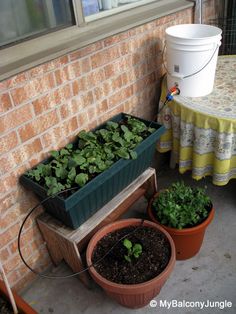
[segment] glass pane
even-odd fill
[[[148,3],[148,2],[159,1],[157,0],[82,0],[82,4],[84,16],[89,16],[98,13],[106,12],[110,10],[112,10],[110,13],[112,14],[122,10],[122,11],[140,5],[144,5]]]
[[[25,38],[47,32],[59,27],[71,26],[74,22],[72,7],[72,0],[0,0],[0,46],[16,42]]]

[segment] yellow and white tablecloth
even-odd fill
[[[193,98],[180,96],[182,95],[175,96],[173,101],[169,102],[161,112],[158,118],[159,122],[165,126],[167,130],[161,138],[158,147],[158,151],[163,152],[172,150],[172,158],[178,163],[180,174],[188,170],[192,170],[192,177],[198,180],[208,175],[212,175],[213,183],[220,186],[227,184],[229,180],[236,177],[236,55],[232,56],[219,56],[213,92],[209,96]],[[162,107],[167,94],[166,79],[165,77],[162,84],[162,92],[159,107]]]

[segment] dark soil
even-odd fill
[[[13,311],[11,306],[9,302],[4,299],[0,296],[0,314],[13,314]]]
[[[138,227],[127,227],[108,234],[99,241],[93,253],[92,260],[93,264],[100,260],[109,250],[114,244],[118,242],[108,255],[95,265],[94,266],[98,273],[107,279],[113,282],[123,284],[136,284],[145,282],[152,279],[162,272],[166,267],[170,259],[171,253],[170,243],[164,234],[153,228],[142,226],[136,229]],[[139,258],[132,257],[131,263],[125,260],[124,255],[127,255],[127,250],[123,243],[123,238],[119,243],[118,241],[126,235],[133,245],[138,243],[142,245],[142,252]],[[128,236],[130,232],[134,232]]]

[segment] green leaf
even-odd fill
[[[66,147],[69,151],[70,150],[73,148],[73,144],[70,143],[66,145]]]
[[[130,264],[131,262],[131,258],[129,256],[125,255],[124,256],[125,260],[129,262]]]
[[[116,130],[118,127],[119,126],[118,123],[112,121],[108,121],[106,124],[107,129],[110,130]]]
[[[135,244],[132,249],[132,252],[135,258],[137,258],[141,255],[142,251],[142,245],[140,244]]]
[[[88,174],[82,173],[78,174],[75,178],[75,183],[76,183],[81,187],[85,185],[87,183],[88,179]]]
[[[59,152],[54,150],[55,151],[52,151],[50,152],[51,156],[57,159],[59,156]]]
[[[149,133],[152,133],[156,131],[156,129],[154,128],[149,127],[148,130]]]
[[[128,158],[130,157],[128,151],[127,153],[127,149],[123,148],[121,148],[117,150],[116,149],[115,154],[122,158],[126,159],[130,159]]]
[[[76,169],[73,167],[68,173],[68,178],[72,181],[75,179],[76,175]]]
[[[119,143],[122,147],[124,145],[124,141],[123,140],[118,132],[114,132],[113,136],[112,134],[112,139],[113,141]]]
[[[123,244],[129,251],[132,247],[132,242],[126,238],[123,240]]]
[[[73,158],[73,160],[76,164],[77,165],[79,166],[85,163],[86,161],[86,160],[83,156],[79,155],[75,155]]]
[[[65,156],[70,155],[70,152],[66,149],[65,148],[60,150],[60,154],[61,156]]]
[[[60,167],[55,168],[55,173],[58,178],[64,179],[66,178],[68,173],[67,171],[64,167],[60,166]]]

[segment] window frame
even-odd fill
[[[25,41],[13,46],[6,48],[0,50],[0,81],[4,80],[21,72],[69,53],[73,51],[111,36],[162,17],[182,10],[193,7],[194,3],[187,0],[164,0],[152,2],[145,5],[135,7],[130,15],[131,10],[124,11],[117,14],[112,15],[105,18],[86,23],[84,19],[80,19],[82,12],[81,2],[77,0],[73,0],[76,25]]]

